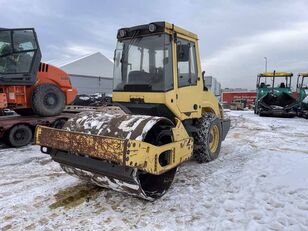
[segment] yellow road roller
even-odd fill
[[[41,126],[37,126],[35,136],[35,143],[41,146],[41,151],[51,156],[53,160],[59,163],[65,172],[79,177],[101,186],[124,192],[148,200],[154,200],[162,196],[168,189],[172,183],[178,166],[185,161],[193,159],[200,163],[212,161],[218,157],[222,142],[225,138],[230,127],[230,120],[224,117],[223,109],[216,98],[204,83],[204,73],[201,68],[197,35],[167,22],[152,22],[154,23],[119,29],[117,35],[117,44],[114,54],[114,84],[111,105],[92,111],[81,112],[67,121],[61,129]]]

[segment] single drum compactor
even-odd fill
[[[204,73],[201,69],[197,35],[167,22],[155,22],[149,24],[119,29],[117,35],[118,42],[114,54],[114,88],[112,96],[113,105],[105,107],[93,112],[83,112],[68,120],[62,129],[58,129],[41,126],[37,127],[35,140],[36,144],[41,145],[42,152],[49,154],[53,160],[61,164],[64,171],[90,181],[100,186],[110,188],[149,200],[153,200],[162,196],[170,186],[174,178],[178,165],[192,158],[201,163],[211,161],[218,157],[222,143],[230,127],[230,120],[225,118],[222,107],[210,90],[206,88],[203,79]]]

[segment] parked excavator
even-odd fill
[[[273,116],[292,117],[296,116],[297,104],[297,100],[292,96],[291,85],[291,80],[294,73],[284,72],[279,72],[273,71],[275,72],[268,72],[260,73],[257,77],[257,96],[255,104],[255,111],[254,109],[255,114],[259,114],[261,116]],[[276,81],[277,79],[281,79],[284,78],[281,82],[277,84]],[[271,84],[267,84],[267,80],[270,80]]]
[[[103,187],[110,188],[152,201],[162,196],[172,184],[178,165],[192,158],[201,163],[215,160],[219,155],[222,142],[225,138],[230,127],[230,120],[225,117],[221,106],[213,94],[205,86],[201,69],[198,41],[197,35],[167,22],[154,22],[154,23],[119,29],[117,35],[118,42],[114,54],[114,88],[112,96],[113,106],[108,106],[92,112],[82,112],[67,121],[61,129],[40,126],[36,127],[35,143],[41,146],[41,151],[51,156],[53,160],[59,163],[65,172],[74,175]]]
[[[298,116],[303,117],[308,119],[308,72],[298,73],[297,84],[297,90],[299,106],[298,111]]]
[[[77,93],[76,89],[72,87],[68,74],[56,67],[45,63],[41,63],[41,53],[36,33],[33,28],[22,28],[8,29],[0,28],[0,109],[9,108],[14,110],[21,115],[27,115],[34,114],[45,117],[59,115],[63,110],[65,105],[72,103]]]

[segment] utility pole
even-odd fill
[[[264,57],[265,63],[265,72],[267,72],[267,57]],[[267,78],[265,76],[265,84],[267,84]]]
[[[265,72],[267,72],[267,57],[264,57],[265,63]]]

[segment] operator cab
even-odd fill
[[[204,98],[213,97],[205,86],[199,57],[198,38],[195,34],[167,22],[152,22],[154,23],[119,29],[117,36],[117,46],[114,53],[114,69],[113,75],[114,85],[112,98],[113,102],[124,106],[133,113],[137,114],[154,115],[158,114],[170,118],[200,118],[202,112],[201,108],[204,103]],[[191,96],[195,100],[188,100]]]
[[[36,80],[36,72],[38,71],[41,58],[41,54],[38,43],[37,39],[36,34],[33,28],[23,29],[6,29],[0,28],[0,85],[32,85]]]
[[[174,89],[174,72],[173,67],[177,66],[177,85],[179,88],[189,86],[193,86],[197,85],[198,75],[195,42],[178,37],[176,33],[168,31],[164,22],[156,22],[148,24],[134,27],[120,29],[117,36],[118,40],[117,46],[114,55],[114,91],[131,92],[165,92]],[[173,60],[173,50],[172,52],[173,40],[176,44],[176,60]],[[190,33],[191,37],[194,34]]]

